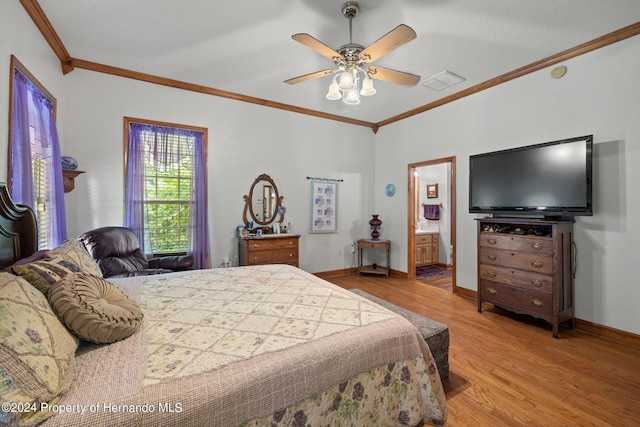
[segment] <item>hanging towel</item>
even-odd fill
[[[423,204],[424,212],[424,218],[430,220],[439,220],[439,205],[435,204],[427,205],[429,204]]]

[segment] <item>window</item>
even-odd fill
[[[125,126],[127,130],[126,147],[126,185],[125,226],[134,230],[140,240],[144,252],[148,254],[174,254],[189,253],[194,255],[196,268],[210,268],[207,216],[206,177],[206,129],[125,118]]]
[[[66,240],[66,223],[61,158],[55,118],[56,100],[14,56],[11,60],[12,65],[10,107],[10,145],[9,184],[12,198],[17,203],[25,204],[33,209],[38,223],[38,247],[41,249],[54,247]]]

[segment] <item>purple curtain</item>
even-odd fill
[[[17,203],[21,203],[33,207],[34,201],[31,156],[31,144],[29,126],[29,95],[27,87],[28,81],[23,75],[16,70],[14,74],[13,91],[11,141],[11,181],[10,185],[12,198]]]
[[[211,268],[211,263],[209,245],[209,240],[207,186],[207,179],[204,148],[203,133],[199,132],[195,135],[196,140],[193,152],[192,182],[195,183],[195,189],[192,193],[192,208],[190,214],[191,232],[189,236],[189,247],[193,254],[196,268]]]
[[[141,247],[145,248],[145,228],[146,221],[144,205],[145,195],[144,187],[145,177],[145,169],[144,165],[145,159],[144,138],[143,136],[144,126],[132,123],[130,123],[129,142],[127,154],[126,188],[125,191],[125,213],[124,226],[132,229],[139,239]]]
[[[198,131],[137,123],[130,123],[126,190],[125,199],[125,226],[132,229],[140,240],[141,245],[144,249],[146,220],[145,211],[145,161],[147,157],[154,169],[162,170],[173,167],[178,161],[186,156],[191,156],[191,183],[189,221],[189,233],[186,252],[194,256],[194,267],[198,269],[211,268],[209,241],[206,168],[204,150],[204,134]],[[169,143],[170,137],[187,136],[189,143],[173,146]]]
[[[12,123],[11,142],[11,194],[14,201],[30,206],[39,215],[45,215],[47,227],[45,247],[52,248],[64,242],[67,238],[62,169],[59,141],[53,110],[53,103],[16,68],[14,74]],[[35,201],[36,192],[33,187],[33,175],[32,162],[34,158],[42,159],[44,172],[44,191],[43,200]],[[44,205],[45,209],[44,213],[39,213],[37,209],[39,205]],[[33,139],[31,129],[33,129]]]

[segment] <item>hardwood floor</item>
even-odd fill
[[[485,303],[482,313],[477,313],[477,301],[416,281],[394,278],[349,275],[326,279],[346,289],[358,288],[398,305],[448,325],[450,333],[450,377],[443,381],[447,398],[449,412],[447,426],[581,426],[640,426],[640,348],[600,338],[575,330],[561,329],[559,339],[552,338],[550,324],[525,316],[515,315]]]
[[[416,281],[447,290],[451,292],[453,287],[453,277],[450,273],[449,275],[436,276],[430,277],[424,277],[416,276]]]

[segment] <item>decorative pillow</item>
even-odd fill
[[[73,275],[68,275],[52,287],[48,296],[51,306],[65,325],[80,338],[99,344],[110,343],[121,340],[130,336],[140,327],[144,315],[139,305],[128,297],[120,288],[102,278],[83,273]]]
[[[65,259],[75,264],[82,269],[83,272],[94,275],[99,277],[103,277],[101,270],[87,251],[83,244],[76,240],[68,240],[68,241],[46,253],[48,257],[55,258],[56,257]]]
[[[78,345],[78,339],[68,331],[52,310],[45,296],[21,277],[3,271],[0,275],[0,402],[11,402],[29,404],[35,412],[22,411],[9,414],[2,413],[4,418],[9,417],[9,424],[32,425],[39,423],[53,414],[47,411],[40,411],[40,403],[45,402],[56,402],[69,387],[73,378],[74,355]]]
[[[47,251],[48,250],[40,250],[38,251],[37,251],[31,255],[25,258],[23,258],[17,261],[12,265],[8,266],[1,270],[3,272],[7,272],[11,273],[14,266],[21,265],[29,263],[40,260],[44,258]]]
[[[60,258],[49,258],[26,264],[18,265],[14,265],[13,272],[21,276],[45,295],[47,295],[52,285],[67,275],[83,272],[78,266],[67,260]]]

